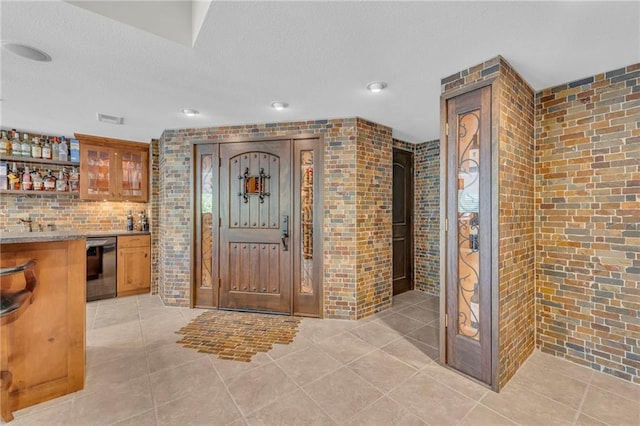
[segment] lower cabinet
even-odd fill
[[[146,293],[150,291],[151,272],[151,252],[150,235],[137,235],[133,236],[118,236],[117,245],[117,293],[118,297],[127,296],[137,294]]]

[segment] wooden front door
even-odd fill
[[[291,144],[289,140],[277,141],[220,144],[220,242],[219,246],[220,294],[219,308],[241,309],[285,313],[291,313],[291,278],[292,274],[291,225]]]
[[[393,296],[413,289],[412,268],[413,256],[412,247],[413,188],[413,156],[411,152],[393,149],[393,204],[392,209],[393,231]]]
[[[491,259],[493,248],[491,242],[491,108],[491,87],[489,86],[447,100],[447,117],[449,128],[447,139],[447,182],[446,269],[447,331],[446,338],[447,364],[487,384],[491,384],[491,352],[492,334],[491,287]]]

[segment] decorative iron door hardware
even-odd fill
[[[243,197],[245,203],[248,203],[248,195],[258,195],[261,203],[263,203],[266,196],[271,196],[270,192],[266,192],[266,181],[272,177],[264,173],[264,168],[261,168],[258,176],[251,176],[249,173],[249,168],[247,167],[244,172],[244,175],[238,177],[239,180],[244,180],[243,191],[238,193],[238,196]]]

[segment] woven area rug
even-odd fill
[[[176,332],[184,337],[176,342],[185,347],[212,354],[217,354],[219,358],[241,361],[250,362],[253,355],[259,352],[268,352],[275,343],[288,344],[292,342],[296,334],[300,319],[295,317],[253,313],[212,310],[204,313]]]

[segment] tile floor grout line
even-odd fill
[[[591,383],[593,379],[593,374],[591,374],[587,383],[586,384],[585,388],[576,412],[574,419],[573,425],[575,426],[582,413],[582,408],[586,399],[590,386],[591,388]]]
[[[221,374],[212,359],[212,355],[207,356],[208,360],[215,372],[224,387],[225,391],[232,402],[238,411],[240,417],[246,425],[248,423],[245,416],[243,412],[240,408],[230,391],[227,384],[224,380]],[[231,423],[239,419],[234,419]]]
[[[412,344],[408,339],[412,339],[410,337],[403,335],[383,346],[379,348],[382,352],[390,356],[404,364],[412,368],[417,371],[419,371],[431,363],[436,362],[431,358],[425,354],[429,359],[429,363],[422,367],[418,368],[406,362],[402,359],[398,357],[383,350],[383,348],[401,340],[405,341]],[[417,347],[415,348],[420,350]],[[430,347],[432,346],[426,345]]]
[[[154,394],[151,377],[151,371],[149,357],[149,351],[147,351],[145,335],[144,334],[142,322],[142,317],[140,314],[140,302],[136,295],[136,299],[138,310],[138,314],[140,331],[143,342],[144,351],[144,355],[147,362],[147,378],[153,413],[156,426],[159,423],[158,418],[158,406],[155,399]]]
[[[322,378],[327,376],[339,370],[346,366],[342,365],[336,369],[324,375],[319,378],[308,383],[303,386],[298,384],[283,368],[278,365],[287,377],[289,377],[308,398],[330,419],[337,425],[341,424],[333,418],[322,406],[319,402],[314,399],[304,387],[316,382]],[[321,348],[318,349],[322,350]]]

